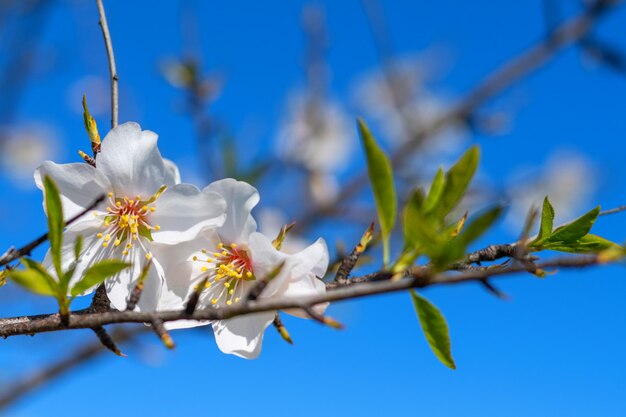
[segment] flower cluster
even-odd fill
[[[93,263],[103,259],[121,259],[133,265],[105,281],[105,287],[113,308],[124,311],[145,267],[149,268],[136,310],[150,312],[183,309],[192,293],[200,290],[198,309],[219,308],[242,302],[259,281],[272,276],[258,298],[303,296],[323,293],[326,287],[321,280],[328,268],[328,250],[322,238],[297,254],[283,254],[269,238],[259,233],[251,212],[260,200],[258,191],[247,183],[231,179],[218,180],[201,190],[192,185],[181,183],[179,171],[173,162],[163,159],[157,147],[157,136],[154,132],[142,130],[137,123],[126,123],[111,130],[104,140],[95,166],[83,163],[57,164],[46,160],[35,172],[35,183],[43,191],[43,177],[50,176],[59,188],[65,213],[68,218],[80,213],[102,194],[108,198],[91,213],[66,227],[62,262],[65,267],[74,261],[74,242],[80,234],[84,240],[82,251],[76,263],[76,280]],[[266,312],[213,322],[183,321],[169,323],[170,329],[212,324],[218,347],[224,352],[247,358],[257,357],[260,352],[264,330],[274,320],[275,312]],[[302,311],[285,311],[299,317],[309,317]],[[43,264],[52,268],[49,252]],[[327,305],[319,305],[314,308],[321,314]]]

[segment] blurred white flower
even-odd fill
[[[400,58],[388,64],[384,72],[380,70],[371,71],[358,79],[354,88],[354,98],[356,106],[361,109],[367,119],[381,126],[384,138],[394,143],[403,143],[410,139],[412,133],[419,131],[439,118],[450,107],[446,97],[433,91],[429,84],[437,74],[441,73],[439,55],[426,54],[425,56],[412,56]],[[461,125],[450,125],[436,135],[429,138],[429,145],[423,148],[430,154],[453,153],[467,140],[466,128]],[[424,159],[428,159],[428,155],[424,155]]]
[[[52,126],[32,123],[9,127],[9,126],[0,127],[0,166],[9,176],[17,186],[30,187],[32,183],[32,172],[38,167],[42,160],[56,157],[58,148],[57,132]]]
[[[592,163],[584,156],[576,152],[561,150],[553,154],[541,169],[527,169],[514,175],[507,190],[511,205],[507,219],[507,223],[516,231],[520,230],[530,208],[534,206],[540,208],[545,196],[549,197],[556,211],[556,217],[555,224],[563,223],[573,219],[588,207],[590,198],[595,188],[596,182],[596,174]]]
[[[278,154],[283,159],[297,163],[312,171],[329,173],[338,171],[347,161],[351,153],[352,139],[355,135],[354,123],[346,115],[339,103],[331,100],[323,100],[302,92],[291,94],[288,100],[287,114],[282,122],[277,135],[276,148]]]

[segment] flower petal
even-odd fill
[[[298,298],[324,294],[326,291],[326,285],[311,272],[301,264],[296,264],[290,272],[290,277],[284,281],[287,285],[285,285],[274,294],[275,297]],[[286,309],[285,312],[291,315],[302,318],[310,318],[302,309]],[[313,310],[322,315],[329,305],[326,301],[325,303],[314,305]]]
[[[219,321],[213,323],[213,328],[217,345],[222,352],[235,355],[243,358],[252,359],[256,358],[260,353],[265,330],[274,319],[275,312],[264,312],[236,317],[227,320]]]
[[[175,184],[175,173],[167,167],[157,147],[157,135],[150,131],[142,131],[140,125],[131,121],[118,126],[110,131],[103,140],[101,150],[97,160],[97,169],[107,177],[112,185],[116,196],[121,197],[126,196],[132,198],[136,195],[148,197],[155,193],[163,185],[170,186]]]
[[[243,243],[247,242],[248,236],[252,233],[256,231],[257,225],[255,220],[251,215],[251,211],[258,203],[260,199],[258,191],[254,187],[247,183],[230,178],[226,178],[212,183],[205,188],[202,192],[216,192],[222,196],[226,202],[227,217],[225,223],[220,227],[219,232],[222,237],[229,243]]]
[[[38,188],[43,190],[43,178],[48,175],[54,180],[59,189],[65,218],[69,219],[82,211],[96,200],[97,198],[111,190],[111,185],[105,176],[90,165],[83,163],[59,164],[49,161],[45,161],[34,173],[35,182]],[[104,202],[101,207],[105,207]]]
[[[159,259],[164,270],[164,285],[158,307],[158,311],[179,310],[185,308],[191,293],[201,279],[203,274],[200,270],[197,262],[193,262],[193,256],[204,256],[199,248],[216,246],[219,241],[216,234],[207,234],[212,230],[206,230],[195,239],[174,245],[163,245],[152,242],[152,254]],[[173,322],[165,322],[165,328],[170,330],[210,325],[209,321],[181,320]],[[209,305],[200,301],[197,308],[200,309]],[[207,240],[207,235],[211,236],[212,240]]]
[[[185,184],[179,184],[165,190],[156,202],[156,211],[149,216],[151,224],[160,226],[160,230],[152,233],[155,242],[170,244],[174,244],[193,239],[199,234],[202,229],[209,227],[217,227],[224,223],[226,215],[226,204],[224,200],[219,194],[212,192],[202,192],[193,185]]]
[[[181,177],[179,169],[177,165],[172,161],[168,159],[164,158],[163,160],[166,168],[170,174],[172,179],[174,182],[174,184],[180,184],[181,182]]]
[[[132,263],[131,267],[108,279],[105,283],[106,290],[112,306],[119,310],[125,310],[131,293],[135,287],[138,278],[141,272],[142,267],[145,261],[144,254],[141,250],[137,249],[131,252],[129,262]],[[153,256],[152,261],[152,265],[146,278],[143,291],[135,309],[137,311],[153,312],[157,310],[163,287],[163,270],[157,258]]]
[[[292,255],[295,258],[302,262],[303,266],[317,276],[323,278],[327,272],[329,261],[329,252],[325,241],[323,238],[319,238],[318,240],[303,250]]]

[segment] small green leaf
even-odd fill
[[[560,242],[552,243],[548,242],[542,247],[545,249],[570,253],[597,253],[619,245],[617,244],[593,234],[588,234],[576,241],[568,243]]]
[[[116,274],[129,267],[131,264],[116,260],[105,260],[93,265],[87,270],[85,274],[74,286],[71,291],[71,295],[74,297],[101,283],[108,278]]]
[[[403,228],[405,248],[414,251],[418,249],[422,249],[428,253],[430,250],[434,250],[440,240],[431,222],[424,217],[422,213],[423,202],[424,200],[423,190],[417,189],[412,193],[403,210]]]
[[[458,205],[467,190],[472,179],[477,169],[480,157],[480,152],[478,146],[473,146],[464,154],[454,166],[446,173],[444,186],[440,201],[437,208],[438,215],[443,218]]]
[[[27,258],[22,258],[21,262],[27,268],[22,270],[10,270],[8,273],[9,278],[11,279],[21,286],[32,292],[42,295],[57,296],[57,284],[41,264]]]
[[[448,327],[445,319],[439,310],[425,298],[420,295],[414,290],[410,290],[411,297],[423,331],[432,350],[437,357],[443,364],[452,369],[457,369],[451,354],[451,346]]]
[[[444,189],[445,185],[445,174],[443,169],[439,168],[434,178],[427,196],[424,202],[422,210],[425,214],[427,214],[433,211],[439,203],[443,194]]]
[[[50,176],[44,176],[45,204],[48,221],[48,237],[50,244],[50,248],[52,261],[58,276],[62,276],[61,258],[62,242],[62,236],[65,225],[61,200],[58,188]]]
[[[536,242],[539,242],[548,238],[549,238],[552,233],[554,217],[555,217],[555,213],[554,209],[547,196],[546,196],[543,203],[543,207],[541,217],[541,222],[539,235],[537,237]]]
[[[592,227],[600,212],[600,207],[598,206],[575,220],[554,230],[551,236],[545,240],[546,243],[551,242],[549,243],[563,242],[567,243],[574,242],[579,239],[588,234]]]
[[[388,158],[379,146],[363,120],[358,119],[358,127],[362,141],[366,156],[369,176],[373,191],[383,238],[383,244],[384,254],[383,259],[385,266],[389,261],[389,238],[395,224],[397,204],[391,164]]]

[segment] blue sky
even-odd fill
[[[499,286],[513,297],[508,303],[495,299],[474,285],[429,290],[425,293],[447,315],[458,371],[449,371],[433,357],[421,333],[407,294],[396,294],[334,305],[329,312],[348,327],[341,333],[304,320],[284,319],[296,345],[287,345],[269,328],[260,360],[250,361],[220,354],[208,329],[174,333],[178,348],[168,353],[150,334],[125,349],[130,357],[123,359],[106,354],[17,404],[8,414],[21,417],[47,415],[128,415],[133,408],[153,417],[180,414],[364,415],[588,416],[623,416],[626,412],[626,366],[620,358],[626,347],[626,287],[623,268],[613,266],[587,271],[563,271],[542,281],[526,275],[502,280]],[[515,109],[513,127],[502,136],[472,135],[483,151],[481,175],[500,188],[518,168],[542,165],[555,151],[566,149],[587,155],[597,172],[596,190],[583,209],[599,204],[606,208],[626,204],[624,155],[626,78],[602,67],[589,68],[578,50],[568,49],[547,66],[487,105],[488,109]],[[290,90],[303,84],[301,14],[304,1],[241,2],[198,2],[202,56],[207,68],[227,75],[224,91],[211,108],[243,142],[244,160],[268,154]],[[399,55],[415,54],[434,45],[444,49],[453,63],[437,80],[435,88],[449,97],[460,97],[489,72],[539,39],[545,30],[541,1],[473,1],[444,0],[437,2],[381,1]],[[161,79],[157,66],[164,58],[181,56],[180,6],[175,2],[108,2],[106,7],[116,52],[121,92],[120,121],[135,120],[160,134],[160,151],[192,175],[195,169],[193,127],[175,108],[182,96]],[[80,114],[74,110],[81,97],[72,95],[72,86],[86,77],[106,77],[108,70],[93,2],[66,1],[54,4],[39,46],[49,70],[35,73],[18,108],[16,123],[40,122],[55,128],[57,162],[77,161],[76,150],[88,148]],[[377,54],[359,1],[324,2],[330,40],[331,92],[356,117],[351,98],[355,77],[378,66]],[[0,248],[20,244],[44,230],[45,219],[40,204],[40,194],[34,185],[15,184],[2,172],[0,192]],[[78,341],[91,339],[87,331],[7,339],[0,343],[1,382],[69,352]],[[4,288],[2,316],[50,311],[53,305],[12,288]],[[603,22],[597,34],[626,49],[625,8]],[[617,241],[625,240],[624,214],[598,220],[597,233]],[[514,239],[515,234],[503,226],[483,241],[498,242]],[[96,116],[102,130],[108,121],[105,96],[105,110]],[[562,2],[564,14],[575,10],[571,2]],[[359,158],[353,168],[363,169]]]

